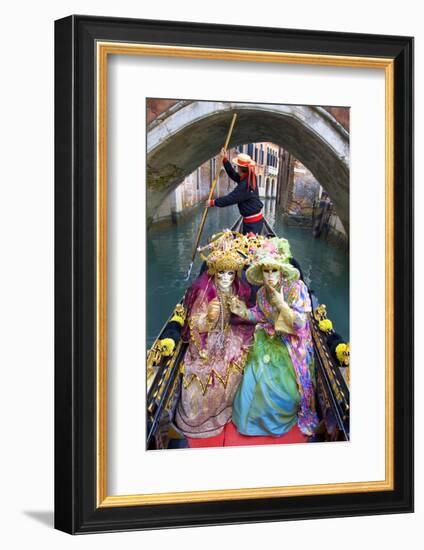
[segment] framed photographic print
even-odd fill
[[[78,16],[70,16],[55,23],[55,344],[55,526],[61,531],[79,533],[405,512],[413,510],[413,172],[413,38],[405,37]]]

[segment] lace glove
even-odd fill
[[[283,332],[291,334],[295,333],[293,325],[294,319],[294,315],[290,307],[284,299],[283,295],[279,292],[273,287],[268,287],[271,294],[271,303],[278,309],[278,313],[275,319],[275,330],[278,332]]]
[[[293,325],[294,315],[292,311],[286,303],[285,306],[279,312],[277,317],[275,321],[275,330],[278,332],[283,332],[289,334],[295,334],[296,332]]]

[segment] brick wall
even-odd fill
[[[324,109],[328,111],[348,132],[349,130],[349,116],[350,112],[349,108],[343,107],[324,107]]]
[[[161,99],[153,98],[155,99],[147,99],[146,104],[147,102],[147,111],[146,115],[147,119],[147,124],[149,124],[158,116],[169,109],[172,106],[176,104],[179,100]]]

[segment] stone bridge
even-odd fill
[[[242,144],[268,141],[279,145],[291,153],[309,169],[328,193],[347,232],[349,228],[349,133],[325,108],[293,105],[254,104],[230,102],[190,101],[164,101],[158,112],[148,111],[147,145],[147,184],[149,192],[148,213],[149,222],[162,201],[183,179],[200,165],[218,153],[223,146],[234,111],[238,114],[229,148]]]

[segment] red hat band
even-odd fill
[[[237,160],[237,164],[241,166],[249,166],[251,165],[251,161],[250,160],[248,161],[244,161],[239,158]]]

